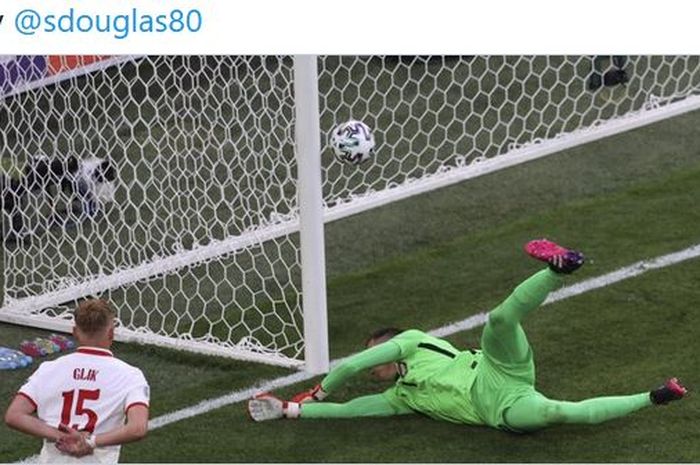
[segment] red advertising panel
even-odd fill
[[[48,58],[48,75],[50,76],[77,69],[96,62],[101,61],[110,57],[109,55],[50,55]]]

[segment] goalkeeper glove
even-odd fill
[[[278,398],[269,393],[262,393],[257,395],[252,399],[248,401],[247,411],[251,419],[257,422],[285,418],[298,418],[300,413],[300,405],[295,402],[288,402]]]
[[[321,401],[326,398],[328,395],[322,388],[320,383],[312,388],[303,392],[299,393],[292,397],[291,401],[295,402],[300,404],[310,402]]]

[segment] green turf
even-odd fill
[[[366,332],[389,323],[430,329],[490,308],[538,265],[524,258],[519,247],[528,238],[544,235],[584,248],[591,260],[573,280],[598,275],[639,260],[675,251],[699,242],[700,161],[690,130],[700,123],[700,114],[694,113],[373,211],[328,226],[329,310],[332,355],[336,357],[357,351]],[[596,427],[563,427],[527,436],[514,436],[482,428],[444,424],[420,417],[368,420],[250,423],[239,404],[155,430],[144,442],[124,447],[125,461],[254,462],[279,461],[482,462],[649,462],[700,461],[700,450],[693,434],[699,407],[692,396],[682,404],[639,412],[632,417]],[[533,314],[525,326],[536,353],[539,388],[548,395],[569,399],[646,390],[669,375],[681,376],[692,387],[698,384],[698,318],[693,309],[700,270],[697,259],[561,302]],[[282,369],[119,343],[115,349],[122,358],[143,368],[153,388],[153,417],[289,372]],[[0,426],[0,461],[15,460],[38,452],[38,442]],[[2,372],[0,410],[30,371]],[[339,400],[386,387],[361,377],[336,394]],[[42,332],[0,324],[0,340],[5,346]],[[459,347],[477,345],[478,330],[451,337]],[[281,391],[286,395],[302,387],[298,386]],[[349,233],[357,240],[345,241]]]

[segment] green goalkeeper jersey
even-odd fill
[[[471,390],[482,355],[480,350],[459,351],[448,342],[418,330],[408,330],[390,339],[386,344],[396,344],[400,350],[400,359],[398,360],[399,376],[395,385],[383,393],[389,402],[394,402],[398,399],[415,411],[425,414],[433,418],[459,423],[476,424],[483,424],[474,407],[471,397]]]

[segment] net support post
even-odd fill
[[[305,371],[314,374],[326,373],[329,368],[329,355],[326,290],[325,253],[321,167],[320,124],[317,59],[316,55],[296,55],[294,59],[295,128],[296,152],[298,171],[298,197],[300,221],[300,240],[302,272],[303,318],[305,349]]]

